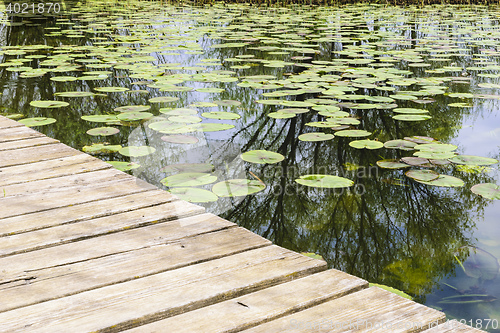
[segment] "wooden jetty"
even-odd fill
[[[443,313],[375,287],[368,288],[367,281],[333,269],[327,270],[326,263],[274,245],[269,241],[231,222],[206,212],[199,206],[180,200],[169,193],[113,168],[109,164],[76,150],[7,118],[0,117],[0,332],[239,332],[386,331],[390,324],[393,332],[481,332],[470,327],[449,325]]]

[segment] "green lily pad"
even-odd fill
[[[51,124],[56,122],[56,119],[52,118],[40,117],[35,117],[33,118],[28,118],[19,120],[18,122],[28,127],[41,126]]]
[[[218,196],[212,192],[204,189],[188,187],[175,187],[177,188],[172,188],[167,191],[177,196],[181,199],[189,202],[200,203],[213,202],[218,200]]]
[[[212,93],[219,93],[225,91],[225,89],[210,87],[208,88],[199,88],[195,90],[199,92]]]
[[[201,173],[212,172],[214,169],[214,165],[207,163],[179,163],[181,164],[176,164],[165,166],[160,170],[166,173],[189,172],[196,172]]]
[[[201,122],[202,120],[201,118],[197,116],[187,115],[180,115],[178,116],[172,116],[168,118],[168,122],[169,121],[177,123],[193,124]]]
[[[62,82],[69,82],[78,80],[78,78],[77,77],[69,76],[55,76],[50,78],[51,81]]]
[[[195,124],[192,124],[188,126],[185,127],[187,133],[188,132],[202,131],[205,132],[213,132],[226,130],[234,128],[235,126],[230,124],[220,123],[199,123]]]
[[[87,131],[86,133],[93,136],[108,136],[113,135],[119,133],[119,129],[112,127],[97,127],[99,128],[94,128]]]
[[[241,154],[241,158],[245,161],[252,163],[265,164],[272,164],[280,162],[284,160],[284,156],[278,153],[273,152],[264,150],[252,150]]]
[[[191,172],[186,173],[179,173],[165,178],[161,180],[161,183],[169,187],[180,187],[197,186],[209,184],[215,182],[217,179],[217,177],[209,173]]]
[[[376,162],[377,165],[382,168],[389,169],[397,169],[410,167],[409,165],[402,163],[401,163],[394,159],[383,159],[385,160],[380,160]]]
[[[199,141],[198,138],[197,138],[193,136],[185,135],[177,134],[179,135],[174,135],[162,136],[161,138],[163,141],[178,144],[195,144]]]
[[[441,143],[437,144],[427,143],[429,144],[419,144],[414,147],[414,149],[422,151],[433,152],[450,152],[458,148],[457,146],[450,144],[445,144]]]
[[[445,187],[460,187],[464,186],[464,182],[462,180],[452,176],[444,175],[439,175],[439,177],[438,178],[431,181],[425,181],[415,180],[417,181],[424,184],[429,185]]]
[[[410,141],[418,144],[433,143],[438,143],[440,142],[431,137],[421,136],[413,136],[411,137],[404,137],[404,140]]]
[[[146,111],[150,109],[152,107],[148,105],[129,105],[127,106],[123,106],[115,108],[114,111],[121,112],[137,112]]]
[[[110,164],[115,168],[121,171],[127,171],[139,168],[141,166],[137,163],[133,162],[111,161],[105,161]]]
[[[92,115],[88,116],[83,116],[80,118],[87,121],[96,122],[105,122],[103,123],[115,121],[117,120],[117,117],[113,115]]]
[[[384,145],[383,143],[378,141],[372,140],[357,140],[349,142],[349,146],[350,146],[357,149],[379,149],[383,147]]]
[[[101,143],[95,143],[97,144],[93,144],[90,146],[85,146],[81,149],[85,152],[91,154],[101,154],[99,153],[106,154],[111,154],[119,151],[122,147],[121,145],[105,145]]]
[[[308,133],[299,135],[298,139],[302,141],[311,141],[309,142],[323,141],[330,140],[334,138],[334,135],[321,132],[316,132],[312,133]]]
[[[260,182],[255,180],[241,179],[232,179],[226,181],[220,182],[216,184],[212,187],[212,192],[213,192],[220,197],[231,197],[244,196],[256,193],[264,190],[266,186]]]
[[[238,106],[242,104],[241,102],[234,100],[217,100],[219,101],[214,101],[212,102],[220,106]]]
[[[448,159],[450,161],[456,164],[475,165],[490,165],[498,163],[499,161],[495,159],[491,158],[484,157],[471,155],[458,155]]]
[[[411,108],[395,108],[391,110],[393,111],[393,112],[405,114],[415,114],[428,113],[429,111],[423,109]]]
[[[406,151],[413,150],[414,148],[417,144],[413,142],[410,141],[397,139],[398,140],[393,140],[387,141],[383,144],[385,148],[394,149],[398,149]]]
[[[471,189],[472,192],[485,198],[493,200],[499,200],[500,198],[500,186],[497,185],[492,183],[485,183],[481,184],[478,184],[473,186]]]
[[[218,104],[210,102],[195,102],[193,103],[192,103],[188,106],[194,107],[198,107],[202,108],[205,107],[214,107],[218,106]]]
[[[57,108],[69,106],[69,103],[60,101],[31,101],[30,104],[31,106],[41,108]]]
[[[199,112],[197,110],[189,108],[173,108],[175,109],[169,108],[161,108],[159,111],[160,113],[165,114],[170,116],[179,115],[195,115]]]
[[[421,121],[430,119],[433,117],[426,115],[407,114],[400,114],[392,117],[393,119],[403,121]]]
[[[151,103],[161,103],[174,102],[179,100],[179,98],[178,97],[174,97],[164,96],[162,97],[158,97],[152,98],[148,100]]]
[[[91,92],[75,91],[71,91],[69,92],[61,92],[53,94],[56,96],[67,97],[85,97],[94,96],[95,94]]]
[[[201,114],[201,115],[206,118],[213,119],[232,120],[238,119],[242,117],[241,116],[235,113],[231,112],[205,112]]]
[[[346,137],[364,137],[369,136],[373,133],[363,130],[340,130],[342,131],[335,132],[335,136]]]
[[[93,89],[100,92],[124,92],[130,90],[130,89],[123,87],[100,87]]]
[[[428,167],[432,167],[429,160],[425,158],[417,157],[403,157],[405,158],[401,158],[401,161],[409,165],[418,166]]]
[[[291,113],[275,112],[271,112],[273,113],[269,113],[268,116],[275,119],[287,119],[292,118],[296,116],[296,114]]]
[[[116,116],[117,119],[122,121],[129,122],[143,120],[148,119],[153,117],[153,114],[148,112],[125,112]]]
[[[418,151],[414,153],[414,157],[415,156],[428,159],[447,159],[451,158],[455,156],[455,152],[446,152],[422,151]]]
[[[124,147],[119,150],[119,153],[125,156],[133,157],[137,157],[149,155],[155,152],[156,150],[155,148],[147,146],[126,146],[128,147]]]
[[[300,114],[309,112],[311,110],[304,108],[282,108],[284,109],[280,109],[276,112],[285,113],[289,113]]]
[[[436,172],[431,170],[410,170],[405,173],[406,176],[410,178],[414,179],[418,181],[431,181],[439,178],[440,175]]]
[[[340,188],[349,187],[354,185],[353,181],[346,178],[341,177],[337,176],[316,174],[309,175],[305,175],[295,180],[299,184],[311,187],[328,188]]]

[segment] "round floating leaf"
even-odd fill
[[[195,90],[199,92],[212,93],[219,93],[225,91],[225,89],[209,87],[210,88],[199,88]]]
[[[330,140],[334,138],[334,135],[321,132],[316,132],[314,133],[308,133],[299,135],[298,139],[302,141],[309,141],[313,142],[318,141],[323,141]]]
[[[418,181],[431,181],[436,179],[440,176],[437,172],[430,170],[410,170],[405,173],[405,175],[409,177]]]
[[[199,141],[198,138],[194,137],[195,136],[182,135],[178,134],[180,135],[174,135],[162,136],[161,138],[163,141],[178,144],[195,144]]]
[[[230,124],[218,123],[199,123],[197,124],[193,124],[185,127],[187,133],[188,132],[202,131],[205,132],[213,132],[226,130],[234,128],[235,126]]]
[[[445,187],[460,187],[464,186],[464,182],[462,180],[452,176],[444,175],[438,175],[440,176],[436,179],[431,181],[425,181],[415,180],[417,181],[424,184],[429,185]]]
[[[105,145],[101,143],[97,143],[99,144],[93,144],[90,146],[85,146],[81,149],[85,152],[91,154],[99,154],[97,153],[109,154],[114,153],[119,151],[122,147],[121,145]]]
[[[40,117],[35,117],[33,118],[28,118],[19,120],[18,122],[28,127],[41,126],[51,124],[56,122],[56,119],[52,118]]]
[[[123,87],[101,87],[93,89],[100,92],[124,92],[130,90],[130,89]]]
[[[428,111],[423,109],[409,108],[395,108],[391,110],[394,111],[392,112],[407,114],[415,114],[428,113]]]
[[[212,192],[204,189],[187,187],[180,187],[176,188],[169,189],[169,192],[177,196],[182,200],[190,202],[199,203],[212,202],[217,201],[218,198],[219,197]]]
[[[387,141],[383,144],[385,148],[394,149],[398,149],[407,151],[412,150],[416,145],[416,143],[410,141],[397,139],[399,140],[393,140]]]
[[[129,105],[127,106],[123,106],[115,108],[114,111],[121,112],[137,112],[146,111],[150,109],[152,107],[148,105]]]
[[[97,127],[99,128],[94,128],[87,131],[86,133],[93,136],[108,136],[113,135],[119,133],[119,129],[112,127]]]
[[[306,113],[310,111],[309,109],[303,108],[285,108],[277,110],[277,112],[286,113],[292,113],[297,114]]]
[[[383,159],[385,160],[380,160],[376,162],[377,165],[382,168],[389,169],[396,169],[409,167],[409,165],[402,163],[401,163],[394,159]]]
[[[498,163],[498,160],[491,158],[484,157],[471,155],[458,155],[448,159],[450,161],[456,164],[475,165],[490,165]]]
[[[415,156],[428,159],[447,159],[451,158],[455,156],[455,152],[442,152],[424,151],[418,151],[414,153]]]
[[[346,178],[341,177],[337,176],[316,174],[309,175],[305,175],[295,180],[299,184],[311,187],[328,188],[338,188],[349,187],[354,185],[353,181]]]
[[[244,196],[256,193],[265,189],[266,186],[260,182],[255,180],[241,179],[233,179],[221,182],[215,184],[212,188],[213,192],[220,197],[229,197]]]
[[[119,153],[125,156],[134,157],[145,156],[153,153],[157,150],[155,148],[147,146],[127,146],[129,147],[124,147],[119,150]]]
[[[472,192],[485,198],[493,200],[499,200],[500,198],[500,186],[497,185],[492,183],[485,183],[481,184],[478,184],[473,186],[471,189]]]
[[[233,120],[241,118],[241,116],[235,113],[231,112],[205,112],[201,114],[204,118],[214,119]]]
[[[182,115],[178,116],[172,116],[167,119],[172,122],[181,123],[192,124],[201,122],[202,120],[201,118],[197,116],[187,115]]]
[[[271,112],[273,113],[269,113],[268,116],[275,119],[285,119],[292,118],[296,116],[297,115],[293,113],[275,112]]]
[[[415,166],[432,167],[432,165],[428,162],[430,162],[428,159],[419,157],[405,157],[400,160],[407,164]]]
[[[117,119],[117,117],[113,115],[92,115],[88,116],[83,116],[80,118],[87,121],[96,122],[109,122],[116,121]]]
[[[186,173],[179,173],[165,178],[161,180],[161,183],[169,187],[178,187],[197,186],[209,184],[215,182],[217,179],[217,177],[209,173],[191,172]]]
[[[373,133],[363,130],[340,130],[342,131],[335,132],[336,137],[337,136],[344,137],[364,137],[369,136]]]
[[[220,106],[238,106],[242,104],[241,102],[234,100],[221,100],[217,101],[214,101],[212,102]]]
[[[148,100],[151,103],[159,103],[174,102],[179,100],[179,98],[178,97],[174,97],[164,96],[162,97],[158,97],[152,98]]]
[[[196,102],[192,103],[188,106],[195,107],[214,107],[218,106],[217,104],[209,102]]]
[[[400,114],[392,117],[394,119],[402,121],[421,121],[431,119],[432,117],[427,115],[423,115],[405,114]]]
[[[50,80],[58,82],[67,82],[79,80],[78,79],[77,77],[69,76],[54,76],[56,77],[51,77]]]
[[[245,161],[252,163],[265,164],[272,164],[280,162],[284,160],[284,156],[278,153],[273,152],[264,150],[252,150],[241,154],[241,158]]]
[[[357,149],[379,149],[383,147],[384,146],[382,142],[377,141],[373,140],[357,140],[349,142],[349,146],[350,146]]]
[[[69,103],[60,101],[31,101],[30,104],[31,106],[41,108],[57,108],[69,106]]]
[[[199,112],[197,110],[189,108],[174,108],[176,109],[168,108],[161,108],[159,111],[159,112],[170,116],[179,115],[195,115]]]
[[[414,149],[422,151],[431,152],[450,152],[458,148],[457,146],[450,144],[443,144],[441,143],[437,144],[429,143],[427,144],[419,144],[414,147]]]
[[[129,122],[133,121],[137,121],[147,119],[153,117],[153,114],[148,112],[126,112],[118,115],[115,117],[119,120]]]
[[[130,162],[114,161],[105,161],[110,164],[115,168],[121,171],[128,171],[134,169],[136,169],[140,167],[140,165],[134,162]]]
[[[189,172],[197,172],[201,173],[212,172],[214,169],[214,165],[207,163],[183,163],[179,164],[175,164],[166,166],[160,170],[166,173]]]
[[[184,124],[176,123],[166,120],[167,121],[162,121],[151,123],[148,126],[149,128],[157,131],[162,132],[174,131],[184,127],[186,126]]]
[[[95,94],[91,92],[73,91],[69,92],[62,92],[53,94],[56,96],[67,97],[85,97],[94,96]]]

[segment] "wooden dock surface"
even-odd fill
[[[170,194],[125,173],[116,170],[106,163],[58,142],[16,122],[0,116],[0,332],[266,332],[344,332],[349,331],[386,332],[391,324],[390,332],[482,332],[465,326],[455,327],[445,322],[445,314],[375,287],[368,288],[367,281],[333,269],[327,270],[326,263],[274,245],[266,239],[217,216],[205,213],[203,208],[181,200]]]

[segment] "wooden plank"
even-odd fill
[[[2,208],[0,211],[0,219],[53,209],[102,200],[145,191],[157,189],[156,187],[131,177],[107,182],[103,184],[94,184],[77,189],[71,188],[66,188],[53,190],[42,195],[38,193],[24,196],[3,198],[3,192],[0,196],[0,204]]]
[[[25,126],[15,121],[10,119],[3,116],[0,116],[0,128],[5,128],[18,127]]]
[[[212,214],[206,213],[190,217],[171,221],[167,223],[162,223],[112,234],[105,235],[95,238],[91,238],[80,241],[43,249],[37,251],[0,258],[0,283],[6,283],[13,277],[21,275],[25,272],[29,273],[51,267],[61,266],[102,257],[175,241],[192,235],[206,233],[236,226],[235,224]]]
[[[440,323],[444,321],[446,317],[443,313],[376,287],[371,287],[316,306],[294,314],[260,325],[245,331],[245,333],[270,332],[282,332],[292,330],[296,332],[310,332],[314,330],[319,330],[331,332],[344,332],[348,331],[365,332],[411,332],[420,331],[427,328],[435,322]]]
[[[43,134],[32,129],[24,126],[19,127],[5,128],[0,128],[0,142],[20,141],[21,140],[40,137],[44,137]]]
[[[447,321],[438,325],[423,331],[423,333],[444,333],[451,332],[472,333],[481,333],[486,331],[478,329],[472,327],[464,324],[456,320],[447,320]],[[485,328],[486,322],[483,318],[482,322],[482,326]],[[492,328],[491,323],[490,324],[490,328]]]
[[[0,223],[0,237],[38,230],[50,227],[102,217],[148,207],[177,200],[177,198],[168,192],[161,190],[149,190],[151,191],[141,192],[109,199],[105,199],[82,204],[59,208],[23,215],[2,219]]]
[[[57,245],[76,241],[101,235],[149,225],[203,213],[205,208],[183,201],[179,200],[155,206],[135,210],[127,212],[75,223],[61,225],[35,231],[7,236],[1,237],[0,248],[0,256],[4,256],[36,250]]]
[[[23,140],[0,143],[0,151],[17,149],[22,148],[39,146],[49,144],[59,143],[59,141],[48,137],[41,137],[37,138],[32,138]]]
[[[161,319],[255,291],[326,269],[324,261],[312,259],[285,249],[272,245],[222,258],[117,284],[42,303],[29,306],[6,312],[0,313],[0,321],[5,331],[23,330],[28,326],[31,331],[46,332],[67,331],[68,328],[76,328],[80,331],[94,331],[103,330],[113,332]]]
[[[23,165],[13,166],[4,168],[0,168],[0,187],[13,184],[24,183],[32,181],[64,176],[100,170],[111,168],[111,165],[86,154],[77,155]]]
[[[82,152],[69,147],[61,143],[57,144],[53,144],[35,147],[22,148],[16,150],[15,155],[10,151],[0,151],[0,168],[9,166],[25,164],[41,161],[82,154]]]
[[[58,190],[74,188],[76,191],[78,188],[87,187],[96,184],[102,184],[106,182],[111,182],[126,179],[135,179],[134,177],[118,170],[114,168],[106,168],[106,169],[94,171],[90,173],[63,176],[56,178],[51,178],[42,180],[38,180],[27,183],[8,185],[2,187],[2,194],[4,198],[12,196],[29,196],[35,194],[45,195],[46,193]]]
[[[237,332],[305,309],[368,287],[368,282],[340,271],[333,269],[318,273],[233,299],[142,326],[126,331],[127,333],[148,332],[164,332],[168,331],[177,333],[186,332]]]
[[[15,281],[19,284],[12,287],[12,283],[0,285],[0,312],[31,305],[71,295],[164,272],[211,260],[261,247],[270,245],[271,242],[243,228],[238,227],[200,235],[196,235],[171,242],[157,241],[155,245],[140,249],[76,263],[69,265],[47,268],[31,272],[28,284],[26,278]],[[129,237],[135,237],[132,233]]]

